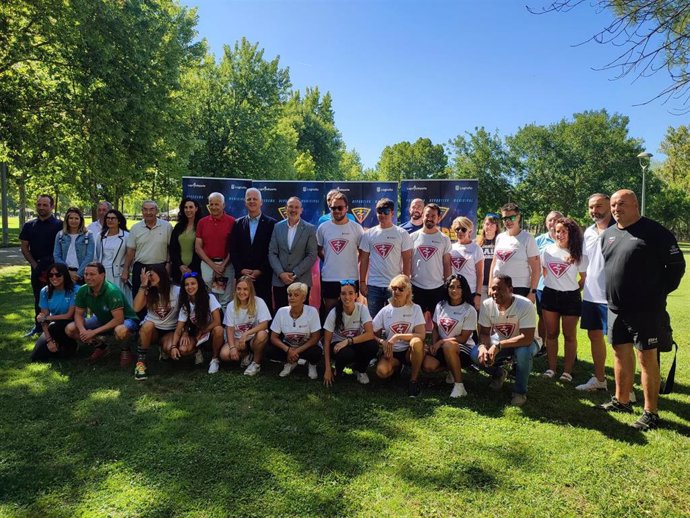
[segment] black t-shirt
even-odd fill
[[[28,241],[30,251],[32,256],[39,264],[39,268],[43,269],[52,264],[55,239],[58,232],[62,229],[63,225],[62,221],[53,215],[45,220],[38,218],[29,221],[24,224],[19,235],[19,239],[23,241]]]
[[[488,286],[489,280],[489,272],[493,258],[494,252],[495,242],[495,238],[493,239],[484,239],[484,242],[481,248],[485,259],[484,260],[483,286]]]
[[[651,312],[665,309],[667,295],[678,287],[685,270],[685,260],[672,233],[655,221],[643,217],[635,223],[623,229],[615,225],[604,231],[601,236],[602,251],[605,261],[605,276],[608,307],[615,312]]]

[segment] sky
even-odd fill
[[[548,125],[586,110],[606,109],[610,114],[619,113],[629,117],[629,136],[641,139],[648,151],[663,159],[658,149],[668,127],[687,124],[687,116],[673,115],[671,106],[657,101],[641,106],[635,106],[656,96],[669,82],[665,71],[633,82],[633,76],[615,80],[616,71],[596,71],[615,57],[617,48],[593,43],[580,44],[605,27],[612,19],[609,12],[597,13],[587,1],[569,13],[531,14],[524,5],[539,9],[549,0],[464,0],[448,1],[368,0],[275,1],[259,0],[183,0],[184,5],[197,8],[199,38],[206,38],[214,55],[221,57],[224,44],[232,45],[243,37],[265,50],[265,59],[279,58],[280,67],[289,68],[293,89],[317,88],[333,96],[336,124],[348,149],[356,149],[365,167],[375,167],[385,146],[426,137],[440,145],[481,126],[504,137],[531,123]]]

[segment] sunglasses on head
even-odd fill
[[[49,274],[48,272],[48,277],[51,278],[59,278],[63,276],[63,274],[58,272],[50,272]]]
[[[329,207],[331,211],[344,211],[346,207],[344,206],[333,206]]]
[[[501,217],[501,220],[504,222],[509,221],[513,222],[517,219],[518,215],[516,214],[513,215]]]
[[[347,279],[345,280],[341,280],[340,283],[341,286],[345,286],[349,285],[352,286],[356,286],[356,282],[358,281]]]
[[[485,219],[486,218],[500,219],[500,215],[496,213],[490,212],[489,212],[485,215]]]
[[[188,272],[183,274],[182,279],[185,280],[191,277],[193,278],[197,278],[198,277],[198,273],[196,272]]]
[[[391,214],[392,210],[388,207],[380,207],[382,208],[377,208],[376,211],[378,214],[387,215]]]

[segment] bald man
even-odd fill
[[[657,348],[670,345],[671,338],[669,318],[665,308],[667,295],[678,287],[685,270],[685,260],[672,233],[657,222],[641,216],[636,195],[631,190],[623,189],[613,194],[610,201],[611,212],[617,224],[606,229],[601,236],[601,245],[605,263],[604,269],[608,310],[608,330],[609,340],[614,349],[614,369],[616,392],[611,401],[600,406],[603,410],[632,413],[630,397],[634,376],[634,348],[641,368],[641,379],[644,395],[644,414],[631,426],[643,432],[658,427],[659,419],[657,408],[660,385],[660,371],[657,356]]]

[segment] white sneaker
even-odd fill
[[[576,386],[576,390],[581,391],[588,391],[607,390],[607,384],[606,380],[600,382],[596,376],[592,376],[586,383]]]
[[[249,366],[253,359],[253,355],[250,353],[243,357],[240,363],[240,368],[245,368]]]
[[[455,382],[454,378],[451,372],[449,371],[446,376],[445,381],[448,384],[454,384]]]
[[[249,376],[254,376],[260,372],[261,368],[260,364],[258,364],[252,361],[248,366],[244,372],[244,375]]]
[[[208,374],[214,374],[218,372],[219,370],[219,366],[220,364],[218,359],[217,358],[213,358],[210,363],[208,370]]]
[[[319,379],[318,378],[317,366],[313,364],[309,363],[308,366],[308,377],[313,380]]]
[[[204,363],[204,359],[202,351],[197,349],[196,354],[195,352],[195,357],[194,361],[195,365],[200,365]]]
[[[305,365],[307,363],[305,359],[300,358],[297,363],[299,365]]]
[[[369,383],[370,381],[368,376],[366,372],[357,372],[356,374],[356,378],[359,383],[365,385]]]
[[[458,398],[467,396],[467,392],[465,388],[463,383],[454,383],[454,386],[452,391],[450,395],[451,398]]]
[[[297,366],[297,363],[285,363],[283,368],[279,374],[280,377],[288,377]]]
[[[630,393],[629,402],[632,403],[636,403],[637,401],[636,395],[633,389]]]

